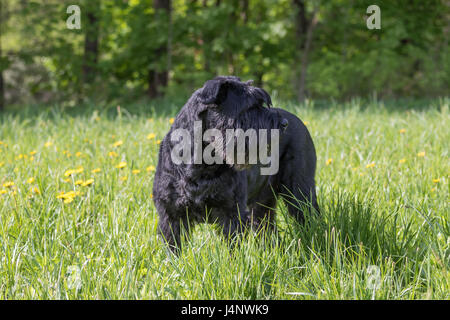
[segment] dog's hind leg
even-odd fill
[[[276,214],[275,210],[276,208],[276,198],[271,188],[268,187],[260,194],[258,198],[250,207],[250,213],[251,225],[254,230],[259,233],[259,232],[276,231],[276,226],[275,220]]]
[[[291,179],[287,179],[281,186],[281,194],[288,208],[290,215],[294,217],[299,223],[304,224],[304,215],[305,211],[308,213],[319,213],[319,209],[316,196],[315,183],[313,178],[300,177],[296,179],[293,176]]]

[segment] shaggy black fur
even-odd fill
[[[316,164],[316,154],[310,134],[300,119],[285,110],[272,108],[270,96],[263,89],[252,86],[251,81],[241,82],[239,78],[231,76],[222,76],[206,82],[204,86],[193,94],[178,114],[170,130],[160,145],[159,158],[153,186],[153,197],[159,216],[158,230],[173,251],[180,247],[180,234],[183,229],[187,232],[194,223],[205,222],[221,224],[225,237],[233,236],[242,230],[241,226],[250,223],[258,228],[269,226],[273,226],[277,196],[281,195],[286,200],[290,212],[299,222],[303,222],[303,213],[291,196],[302,202],[310,203],[318,211],[314,179]],[[193,135],[193,121],[202,121],[203,129],[216,128],[225,133],[226,129],[282,129],[279,145],[279,172],[271,176],[260,175],[260,165],[198,164],[174,164],[171,158],[171,150],[177,142],[171,141],[171,133],[178,128],[185,128]]]

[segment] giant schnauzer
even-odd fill
[[[304,219],[303,212],[306,207],[310,213],[318,210],[315,187],[316,154],[312,139],[305,125],[294,115],[284,110],[271,107],[272,103],[269,94],[263,89],[253,86],[251,81],[243,82],[236,76],[220,76],[206,82],[202,88],[196,90],[178,114],[170,130],[161,143],[153,188],[153,197],[159,216],[158,230],[174,252],[180,247],[180,236],[183,229],[186,233],[195,222],[207,222],[220,224],[226,237],[234,236],[242,230],[242,226],[250,225],[256,228],[274,227],[276,201],[279,196],[285,200],[290,214],[300,222]],[[264,151],[271,154],[270,161],[278,164],[269,163],[275,170],[269,170],[266,158],[264,164],[261,157]],[[239,140],[243,146],[243,153],[224,148],[237,142],[239,149]],[[255,162],[250,151],[254,151],[259,148],[260,153]],[[207,147],[214,161],[206,159]],[[212,137],[205,133],[212,128]],[[269,141],[265,145],[262,137]]]

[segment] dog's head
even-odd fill
[[[252,162],[247,151],[259,144],[261,129],[268,131],[267,138],[267,148],[271,149],[271,130],[275,129],[283,132],[286,128],[288,124],[287,119],[283,118],[277,111],[271,108],[272,104],[270,96],[264,89],[253,86],[253,81],[242,82],[239,77],[231,76],[220,76],[210,80],[208,80],[198,92],[198,98],[200,102],[204,107],[203,111],[208,111],[204,115],[205,129],[215,128],[223,132],[229,129],[241,129],[245,132],[245,136],[242,140],[246,147],[245,163],[237,164],[233,165],[238,169],[245,169]],[[252,132],[256,132],[256,144],[248,137]],[[239,144],[240,137],[237,135],[233,138]]]
[[[253,80],[242,82],[240,78],[235,76],[219,76],[206,82],[199,93],[199,99],[202,104],[207,105],[210,110],[213,110],[223,116],[236,121],[237,128],[272,129],[279,129],[284,130],[288,125],[287,119],[281,118],[277,113],[270,110],[272,103],[270,96],[264,89],[253,86]],[[260,120],[266,120],[270,122],[264,122]],[[256,120],[253,123],[252,119]]]

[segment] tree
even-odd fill
[[[86,12],[86,16],[87,20],[85,26],[86,33],[85,34],[84,50],[83,65],[83,81],[86,85],[92,83],[95,78],[97,66],[99,51],[99,26],[100,4],[100,0],[87,0],[85,8]]]
[[[4,109],[5,104],[4,97],[4,82],[3,69],[4,69],[3,65],[2,46],[2,32],[3,12],[2,8],[3,6],[3,0],[0,0],[0,111]]]
[[[158,65],[154,65],[149,69],[148,76],[148,94],[150,98],[162,96],[163,92],[163,88],[167,87],[169,78],[170,53],[171,37],[170,33],[171,27],[171,0],[154,0],[154,6],[156,19],[158,19],[162,24],[167,26],[167,33],[166,42],[155,49],[155,55],[157,58],[166,56],[167,61],[166,66]]]
[[[313,10],[313,11],[308,19],[304,0],[293,0],[294,4],[297,10],[296,17],[296,24],[297,50],[296,55],[301,60],[298,80],[297,97],[299,102],[303,102],[305,98],[305,91],[309,54],[311,49],[313,33],[317,23],[317,14],[318,8],[316,3]]]

